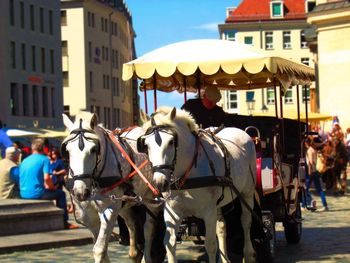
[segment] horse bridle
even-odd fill
[[[152,163],[152,171],[154,172],[158,172],[163,173],[168,170],[169,172],[170,170],[172,175],[174,171],[177,158],[178,138],[175,128],[169,125],[156,125],[154,118],[152,116],[151,121],[152,126],[147,129],[144,135],[138,138],[137,143],[137,148],[139,152],[147,153],[147,151],[144,141],[145,143],[145,138],[153,133],[154,134],[156,143],[160,146],[162,142],[162,141],[161,137],[159,133],[162,132],[166,133],[174,137],[174,152],[175,152],[173,160],[171,164],[153,165]]]
[[[73,180],[73,182],[77,180],[90,179],[94,182],[99,176],[97,173],[97,168],[100,161],[98,157],[99,157],[100,153],[100,148],[101,148],[99,139],[97,138],[90,138],[86,136],[85,137],[85,133],[88,133],[96,135],[95,131],[82,128],[82,119],[80,119],[80,121],[79,128],[75,129],[69,133],[74,135],[72,138],[70,138],[62,143],[61,148],[61,155],[67,158],[68,154],[68,152],[66,149],[67,144],[77,139],[79,140],[78,145],[78,146],[81,151],[85,148],[84,139],[88,141],[92,141],[96,144],[97,150],[95,151],[96,157],[96,163],[92,174],[81,174],[75,175],[73,170],[69,167],[69,172]]]

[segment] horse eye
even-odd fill
[[[173,139],[169,141],[169,146],[173,146],[174,144],[174,140]]]
[[[93,147],[90,152],[92,153],[96,153],[97,151],[97,147]]]

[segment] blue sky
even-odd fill
[[[168,44],[193,39],[219,39],[219,35],[217,25],[224,23],[226,16],[226,8],[236,6],[242,1],[240,0],[126,0],[127,5],[132,14],[133,22],[133,26],[137,36],[135,40],[137,56],[141,56],[150,51]],[[183,96],[176,92],[170,93],[157,92],[158,106],[164,105],[180,107],[183,103]],[[153,113],[153,92],[148,92],[148,105],[149,113]],[[141,109],[144,108],[144,103],[143,94],[140,94]]]

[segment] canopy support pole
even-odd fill
[[[153,76],[153,80],[154,96],[154,112],[156,112],[157,108],[157,92],[156,85],[157,87],[156,83],[157,79],[156,81],[156,74],[154,74]]]
[[[281,84],[279,81],[279,95],[280,109],[280,113],[281,121],[280,119],[281,127],[281,138],[282,146],[281,144],[282,152],[283,153],[284,153],[285,147],[285,131],[284,126],[283,109],[283,97],[284,93],[282,89],[283,89]]]
[[[306,132],[308,135],[309,129],[308,114],[308,107],[307,92],[307,85],[305,85],[303,86],[304,90],[304,97],[305,107],[305,111],[306,127]]]
[[[147,96],[147,92],[145,87],[143,92],[144,94],[145,109],[146,114],[148,115],[148,107]]]
[[[302,138],[301,129],[300,110],[300,98],[299,85],[296,85],[297,102],[297,110],[298,126],[298,131],[299,141],[302,142],[303,142]],[[304,154],[300,151],[304,148],[300,145],[299,153],[300,153],[302,157],[303,155]]]
[[[277,119],[278,117],[278,111],[277,96],[276,81],[275,75],[273,81],[274,88],[274,92],[275,108],[275,115]]]
[[[187,99],[187,85],[186,76],[184,76],[184,81],[183,79],[184,85],[184,103],[186,103]]]

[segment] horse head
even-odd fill
[[[150,120],[144,124],[145,134],[138,138],[137,145],[139,152],[147,153],[153,169],[153,181],[160,192],[166,192],[170,190],[170,185],[178,180],[175,170],[180,172],[183,170],[181,166],[177,161],[179,155],[186,155],[186,152],[179,148],[179,140],[186,141],[183,135],[185,134],[184,129],[191,133],[191,128],[199,129],[187,112],[181,111],[177,112],[176,108],[163,107],[158,109],[156,113],[152,115]],[[185,120],[187,117],[193,124],[189,125]]]
[[[62,154],[65,158],[69,158],[69,177],[68,186],[71,185],[71,192],[75,198],[76,198],[80,201],[85,201],[90,195],[92,186],[93,186],[97,168],[99,155],[101,146],[99,137],[96,131],[97,123],[97,115],[87,112],[82,112],[77,115],[74,123],[63,113],[63,120],[66,127],[70,133],[62,143],[61,150]]]

